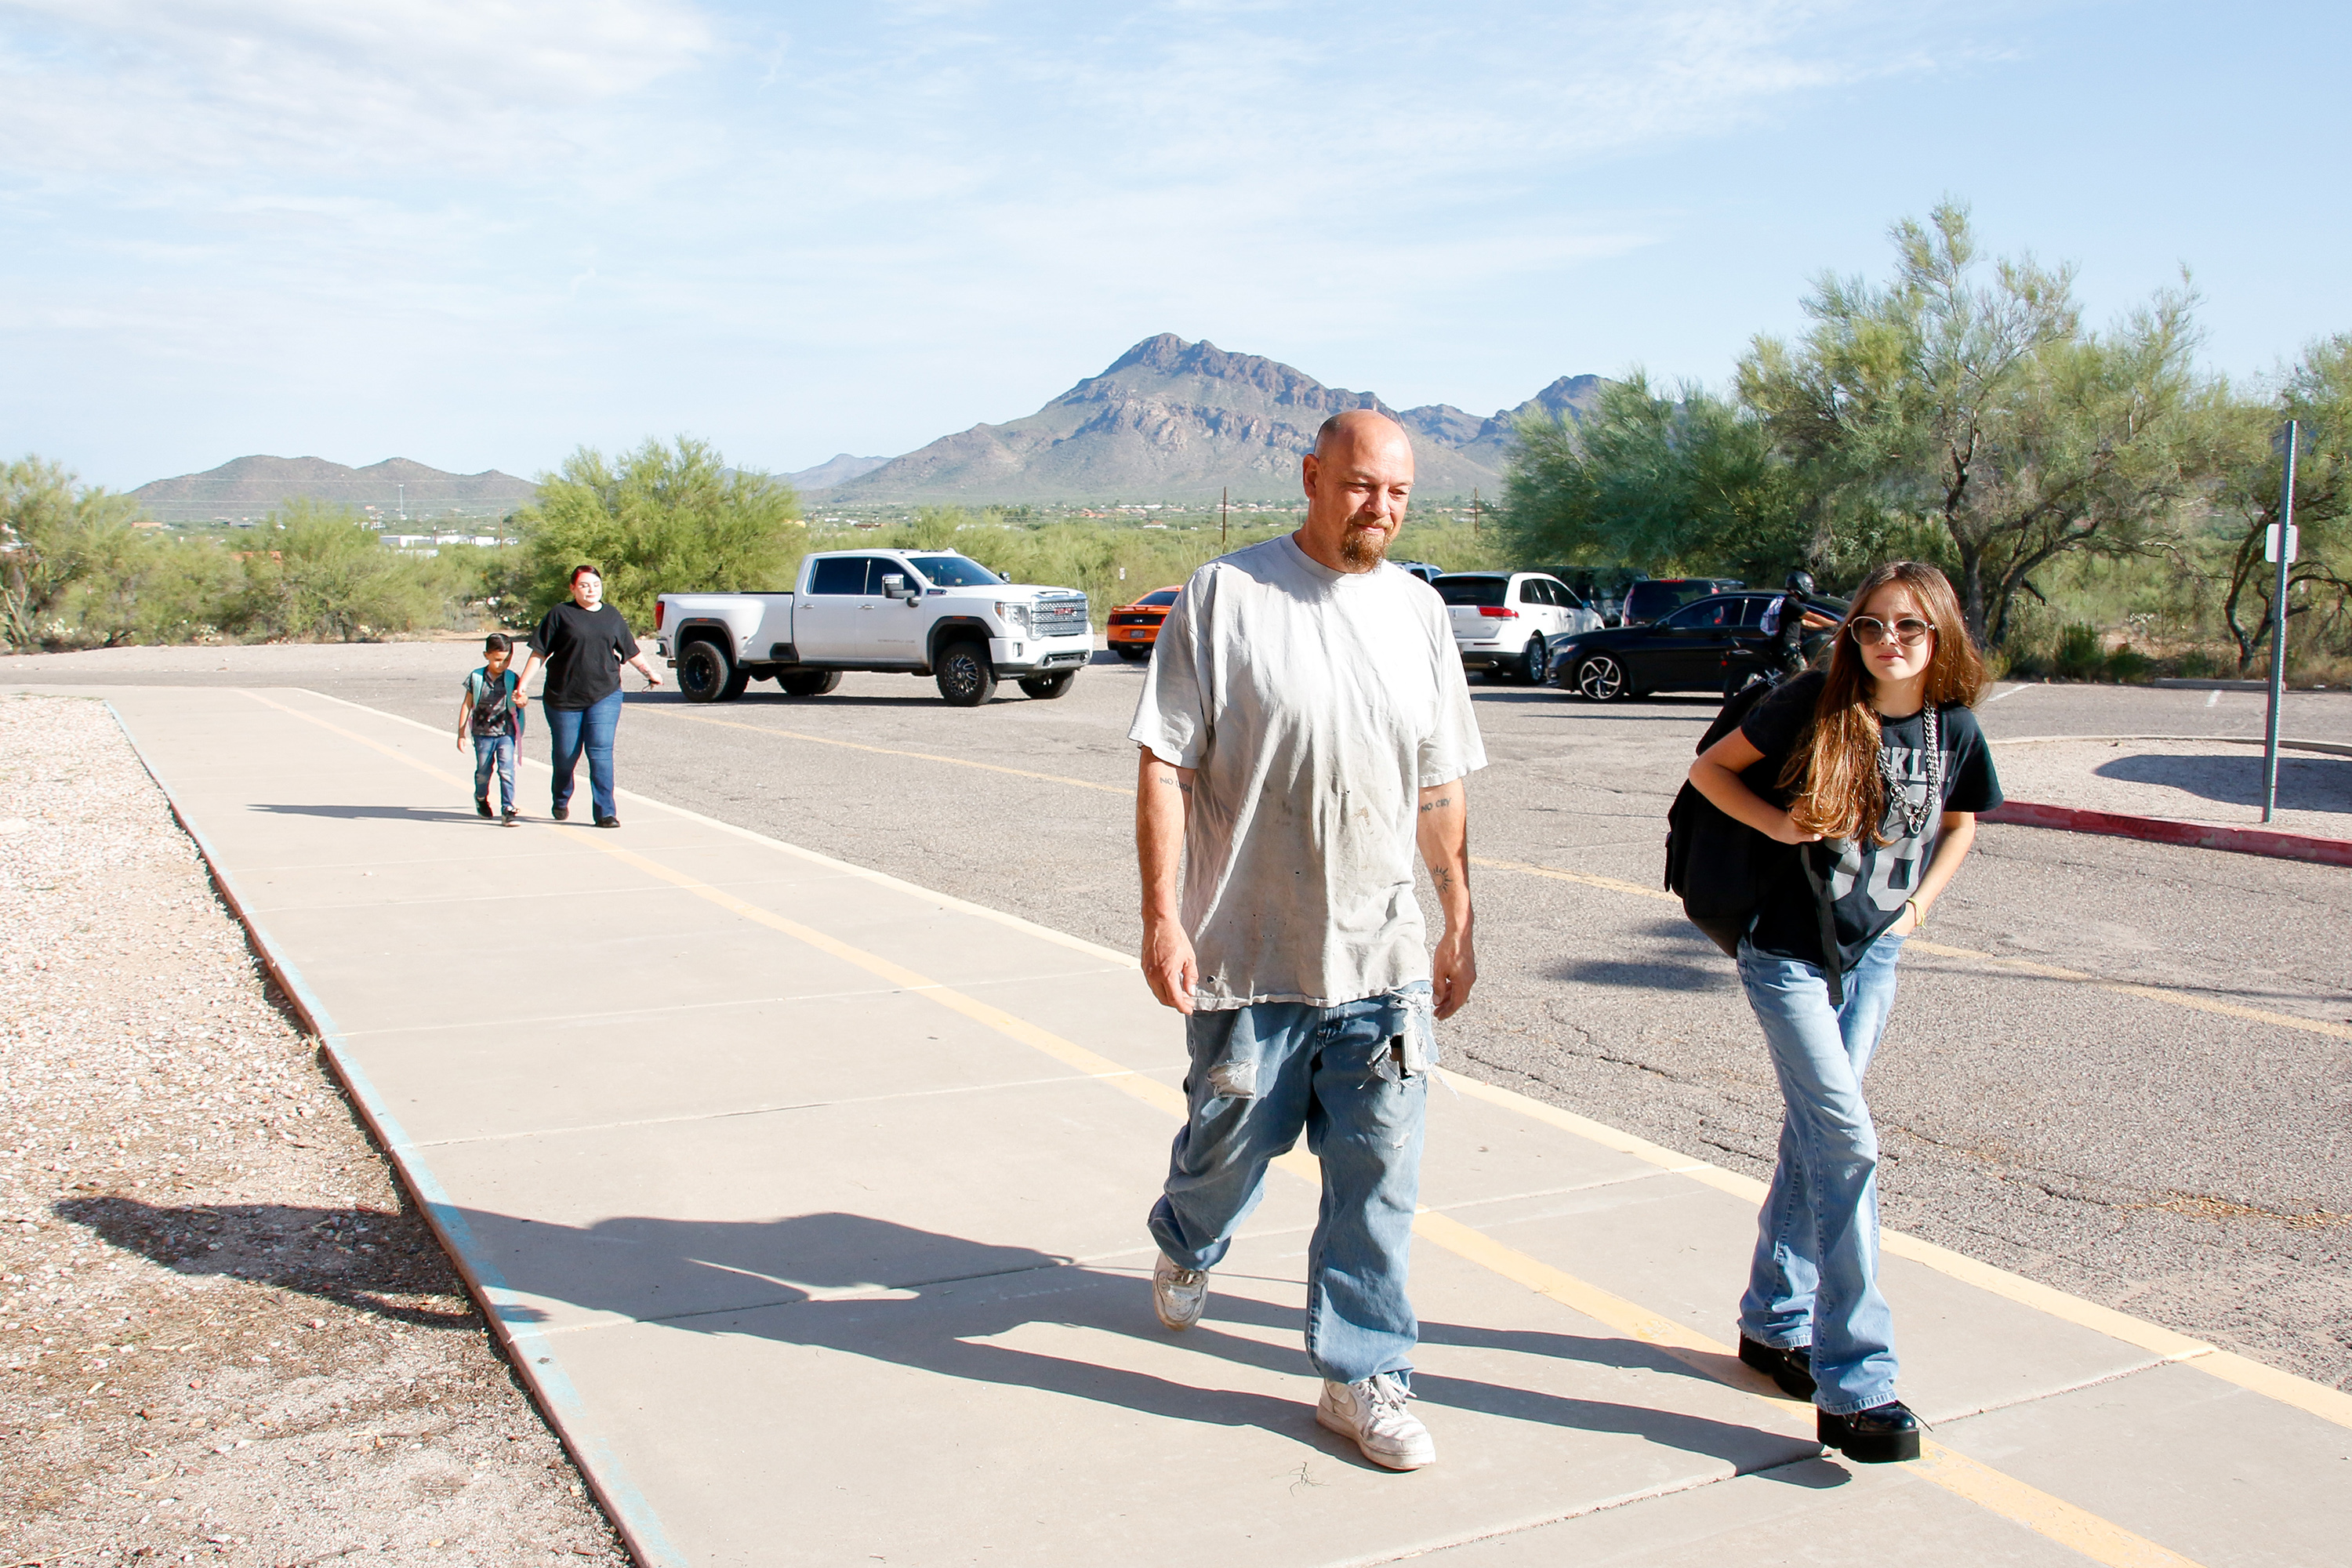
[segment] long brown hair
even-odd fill
[[[1933,565],[1913,561],[1893,561],[1873,568],[1854,591],[1847,616],[1836,631],[1809,740],[1791,754],[1780,783],[1800,792],[1790,808],[1792,819],[1802,828],[1828,838],[1856,840],[1866,832],[1874,846],[1890,842],[1880,831],[1885,807],[1885,786],[1878,765],[1881,733],[1879,716],[1871,700],[1874,686],[1853,631],[1853,623],[1880,589],[1894,584],[1909,590],[1933,626],[1934,647],[1922,689],[1927,704],[1973,706],[1986,682],[1984,667],[1965,624],[1955,592],[1945,575]]]

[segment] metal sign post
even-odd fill
[[[2266,730],[2263,823],[2270,824],[2274,818],[2278,773],[2280,712],[2284,681],[2287,604],[2291,565],[2298,551],[2293,514],[2298,421],[2289,420],[2282,437],[2284,447],[2283,483],[2279,522],[2266,530],[2265,558],[2277,565],[2272,605],[2273,642]]]

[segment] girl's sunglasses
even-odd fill
[[[1876,646],[1891,637],[1904,647],[1916,646],[1936,628],[1929,623],[1912,617],[1901,618],[1891,626],[1874,617],[1858,616],[1847,623],[1857,642],[1864,646]]]

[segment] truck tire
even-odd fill
[[[1074,686],[1076,671],[1067,670],[1051,674],[1024,678],[1018,681],[1019,688],[1030,698],[1037,700],[1054,700],[1063,696]]]
[[[799,670],[782,673],[776,678],[781,689],[789,696],[807,697],[828,694],[840,685],[841,672],[837,670]]]
[[[688,702],[704,703],[718,701],[741,694],[741,679],[723,646],[704,637],[687,643],[677,658],[679,693]]]
[[[940,649],[936,661],[936,683],[943,700],[951,706],[974,707],[986,703],[993,694],[997,681],[986,645],[974,641],[958,641]]]
[[[751,679],[749,670],[739,665],[735,667],[720,690],[718,700],[721,701],[732,701],[740,698],[747,689]]]

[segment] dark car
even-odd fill
[[[1620,624],[1630,626],[1655,622],[1680,606],[1714,595],[1740,589],[1745,585],[1738,580],[1696,577],[1645,579],[1631,583],[1624,595]]]
[[[1650,624],[1591,630],[1563,640],[1552,651],[1551,679],[1565,690],[1603,702],[1663,690],[1724,690],[1728,670],[1761,668],[1769,639],[1759,625],[1766,609],[1781,595],[1769,590],[1713,595],[1686,604]],[[1843,616],[1844,602],[1817,596],[1809,603],[1826,613]]]

